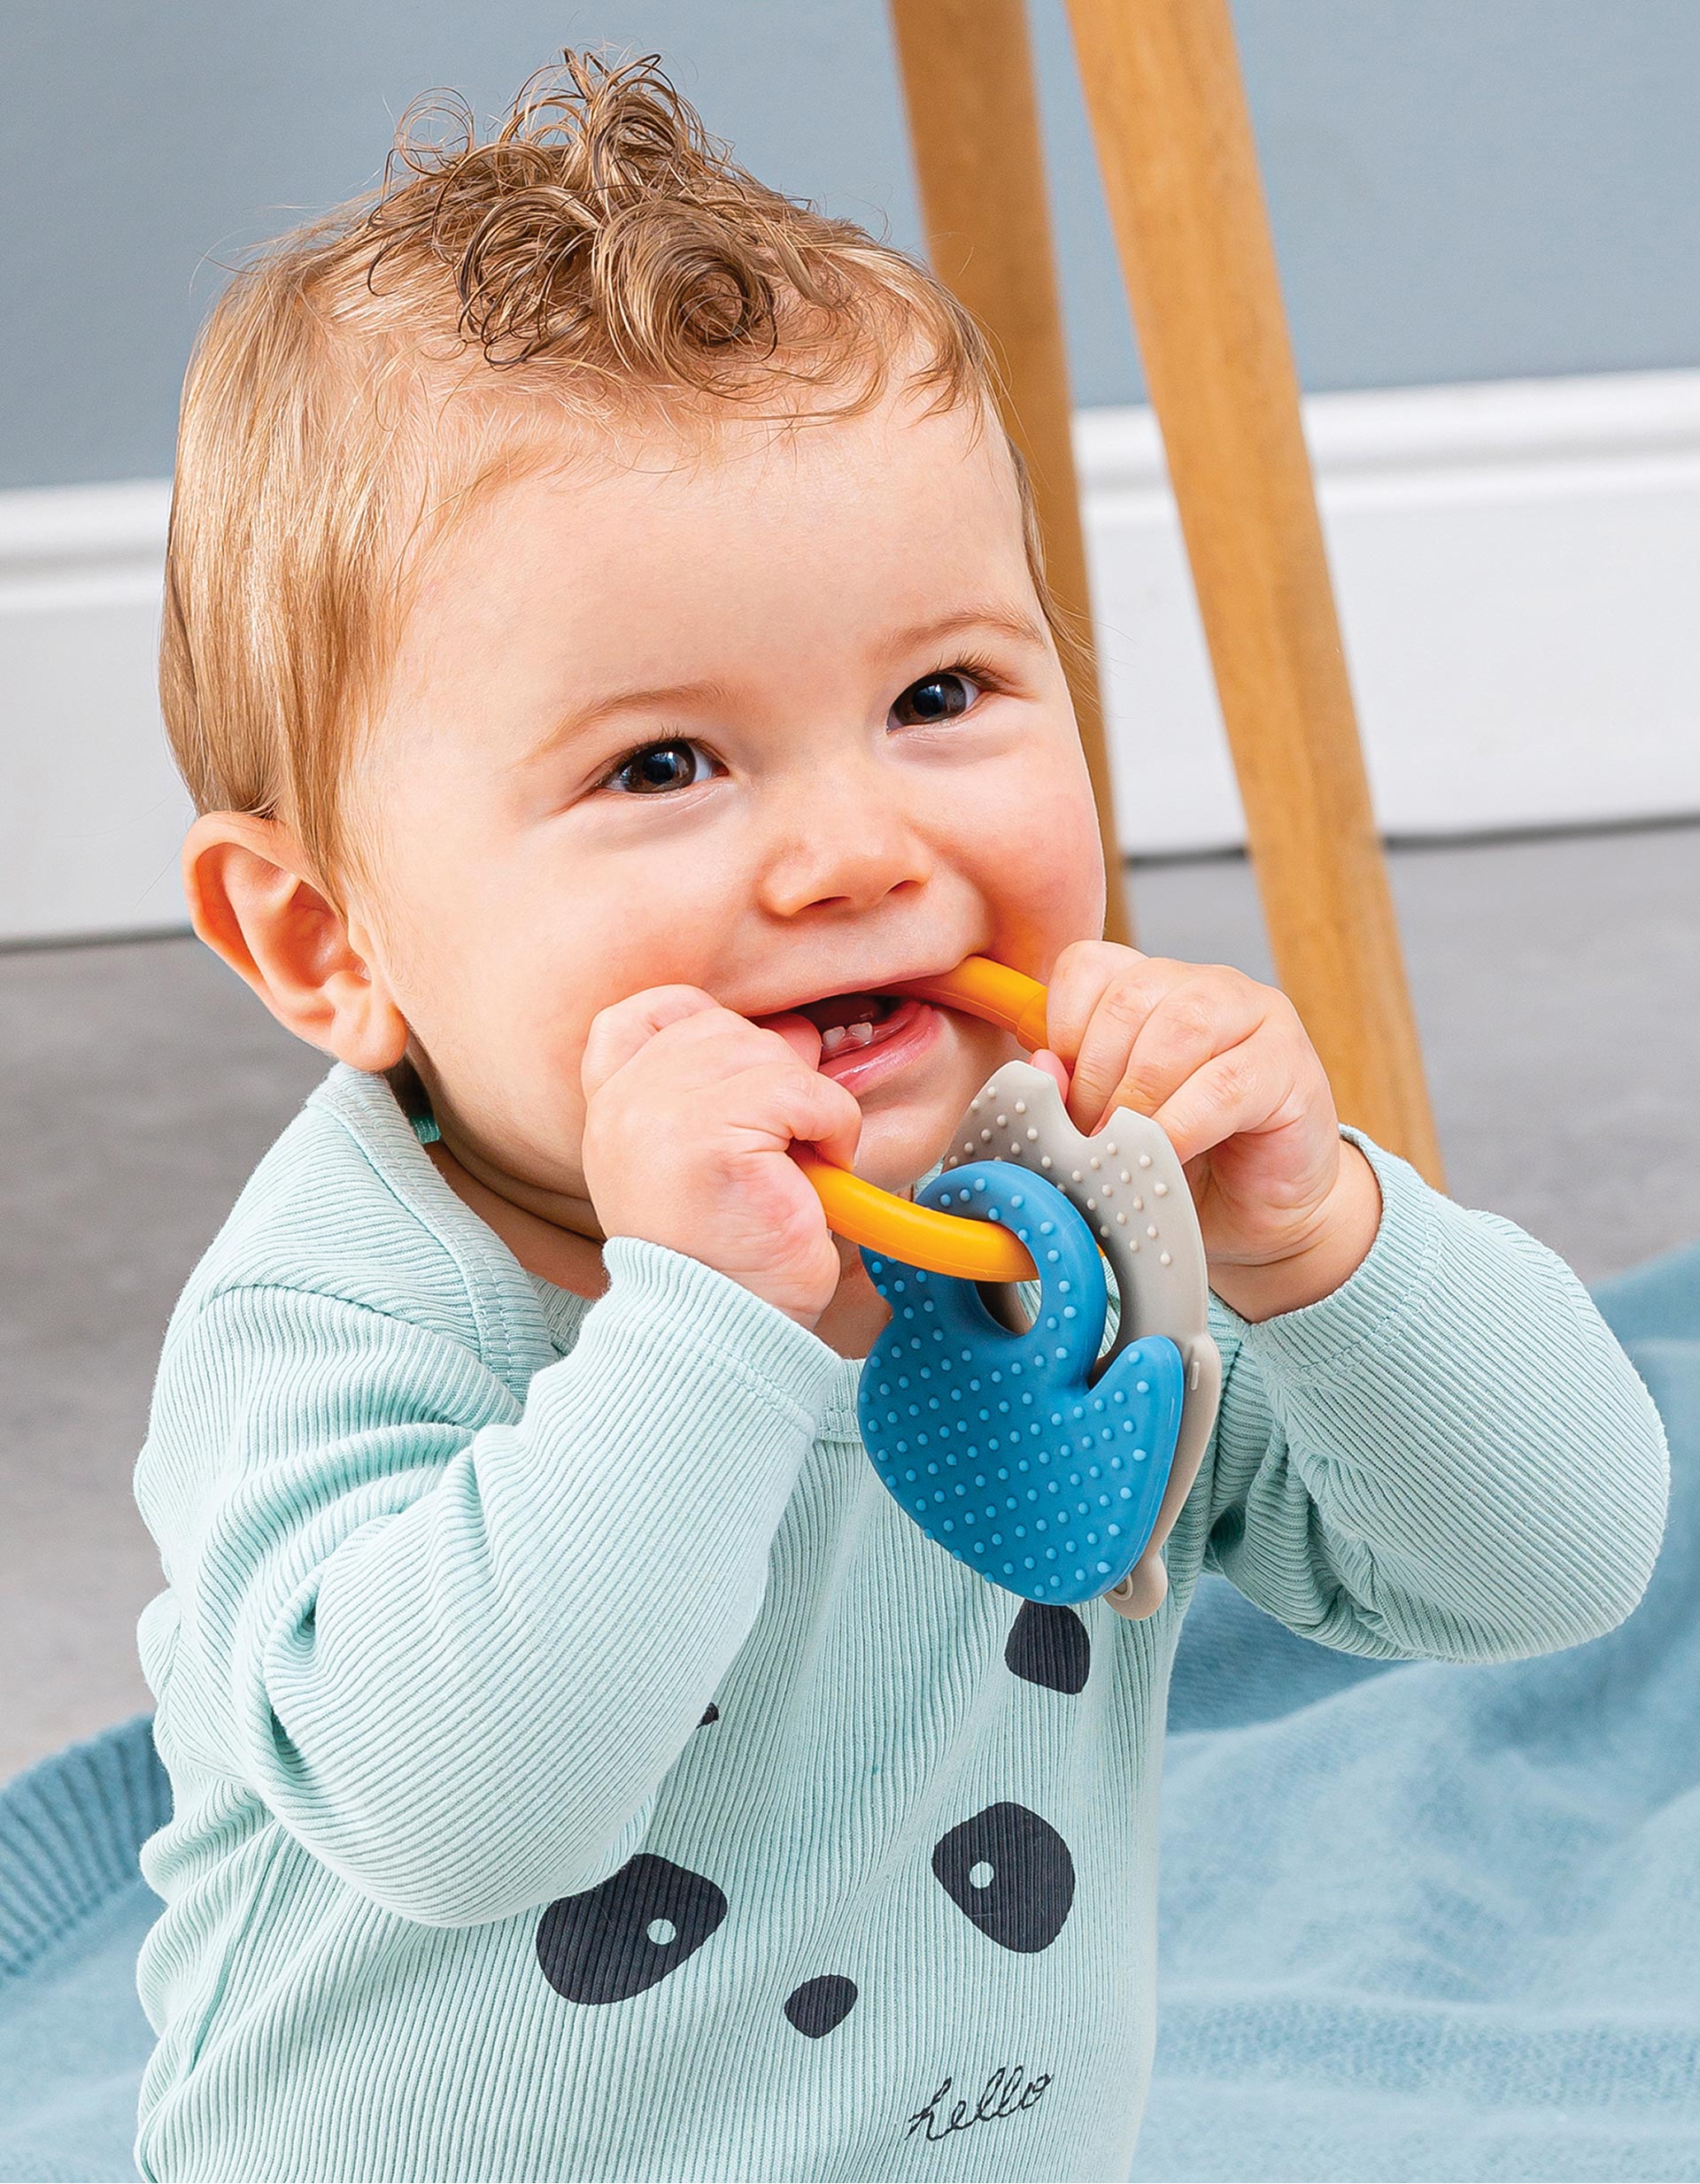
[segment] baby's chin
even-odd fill
[[[958,1125],[974,1095],[999,1065],[998,1057],[963,1071],[964,1057],[961,1057],[937,1090],[917,1088],[903,1099],[866,1105],[854,1165],[855,1173],[878,1187],[902,1194],[940,1163],[952,1146]]]
[[[924,1126],[913,1110],[906,1114],[869,1115],[865,1120],[854,1165],[856,1175],[883,1189],[903,1196],[942,1159],[950,1141],[952,1118],[936,1128]]]

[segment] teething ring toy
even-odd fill
[[[935,1272],[970,1280],[1003,1284],[1032,1280],[1038,1271],[1029,1253],[1012,1231],[917,1205],[885,1192],[798,1142],[792,1154],[821,1199],[830,1228],[852,1242]],[[951,972],[893,986],[891,991],[921,999],[942,1002],[999,1024],[1015,1035],[1030,1052],[1044,1044],[1047,989],[1037,981],[985,957],[970,957]]]
[[[800,1145],[793,1148],[834,1230],[859,1244],[871,1282],[893,1308],[864,1366],[857,1404],[863,1440],[885,1486],[930,1539],[990,1581],[1041,1605],[1065,1608],[1099,1596],[1132,1620],[1153,1614],[1168,1591],[1160,1550],[1196,1475],[1216,1416],[1221,1360],[1208,1330],[1208,1269],[1190,1190],[1169,1138],[1152,1119],[1118,1107],[1090,1138],[1072,1124],[1053,1077],[1026,1061],[1001,1068],[970,1103],[941,1170],[908,1201],[880,1190]],[[985,958],[970,958],[954,971],[892,989],[962,1009],[1003,1025],[1031,1051],[1044,1043],[1047,991],[1039,983]],[[1039,1280],[1039,1297],[1030,1324],[1017,1308],[1013,1285]],[[1121,1302],[1116,1337],[1101,1356],[1111,1275]]]

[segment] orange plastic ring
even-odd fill
[[[1011,1231],[990,1223],[943,1213],[897,1197],[823,1157],[813,1146],[799,1141],[792,1154],[819,1195],[831,1229],[848,1240],[908,1264],[961,1278],[1002,1284],[1034,1279],[1038,1271],[1025,1247]],[[890,991],[959,1008],[1004,1027],[1031,1053],[1045,1042],[1047,989],[1036,980],[987,958],[975,956],[939,976],[903,983]]]

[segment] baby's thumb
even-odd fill
[[[798,1013],[784,1013],[761,1019],[761,1028],[777,1033],[782,1037],[808,1068],[815,1069],[818,1066],[823,1043],[820,1032],[811,1020]]]
[[[581,1080],[586,1100],[595,1097],[605,1083],[638,1053],[659,1030],[673,1022],[719,1007],[713,997],[699,988],[678,984],[640,990],[599,1010],[591,1022],[581,1059]]]
[[[1048,1048],[1041,1047],[1034,1052],[1030,1058],[1032,1064],[1044,1071],[1056,1084],[1062,1100],[1066,1104],[1070,1083],[1070,1072],[1059,1055]]]

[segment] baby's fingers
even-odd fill
[[[1263,990],[1231,971],[1216,979],[1193,969],[1158,986],[1155,977],[1171,966],[1160,966],[1144,980],[1120,983],[1105,995],[1086,1030],[1074,1069],[1070,1109],[1078,1126],[1091,1135],[1117,1106],[1150,1115],[1212,1057],[1236,1046],[1256,1031],[1263,1018]]]
[[[814,1071],[781,1069],[768,1077],[769,1095],[755,1101],[750,1118],[782,1139],[813,1144],[827,1160],[846,1168],[853,1164],[862,1123],[862,1109],[852,1093],[834,1079]]]
[[[1301,1118],[1283,1112],[1293,1082],[1267,1043],[1251,1036],[1205,1062],[1155,1110],[1153,1118],[1164,1130],[1182,1165],[1241,1133],[1252,1134]]]

